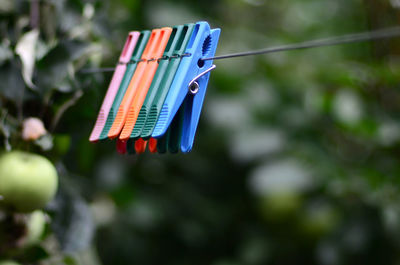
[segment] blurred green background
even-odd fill
[[[213,27],[222,29],[217,55],[376,29],[397,25],[400,18],[400,1],[354,0],[206,0],[200,1],[162,0],[68,0],[0,0],[0,77],[1,115],[7,114],[19,120],[23,117],[40,117],[51,133],[47,140],[28,145],[18,139],[18,123],[2,119],[3,148],[25,149],[46,155],[57,165],[61,183],[59,193],[47,210],[51,217],[51,226],[42,245],[18,260],[26,264],[243,265],[279,264],[400,264],[400,70],[400,40],[396,39],[214,61],[218,68],[212,72],[193,151],[189,154],[124,156],[116,154],[115,142],[89,143],[88,138],[113,73],[81,74],[81,68],[114,67],[129,31],[155,28],[205,20]],[[29,68],[15,48],[23,36],[35,29],[41,31],[34,45],[34,68],[29,76]]]

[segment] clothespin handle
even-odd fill
[[[100,136],[100,140],[108,138],[108,133],[112,126],[116,115],[132,77],[134,74],[135,70],[149,39],[151,32],[147,30],[141,32],[135,48],[131,58],[127,65],[125,73],[117,93],[115,96],[113,103],[110,109],[103,129]]]
[[[98,141],[105,124],[106,120],[123,77],[126,70],[126,64],[131,56],[135,47],[140,34],[140,33],[135,31],[129,33],[119,59],[119,63],[117,65],[112,77],[110,84],[108,88],[100,109],[95,125],[90,136],[89,141],[94,142]]]
[[[136,70],[131,80],[120,105],[112,126],[107,136],[111,139],[118,137],[125,123],[128,114],[129,108],[135,95],[137,88],[146,69],[147,60],[152,59],[152,54],[155,48],[161,33],[161,29],[154,29],[152,32],[148,42],[140,60],[137,65]]]
[[[171,34],[173,28],[165,27],[160,30],[159,38],[154,42],[154,47],[150,55],[151,57],[147,62],[146,69],[137,87],[128,111],[126,121],[122,131],[119,137],[122,140],[126,140],[130,137],[134,127],[141,108],[145,99],[150,86],[159,64],[157,61],[157,58],[161,57],[165,49]]]

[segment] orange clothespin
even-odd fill
[[[139,154],[144,153],[147,145],[147,141],[146,141],[141,138],[139,138],[139,139],[135,141],[135,150],[137,154]]]
[[[140,61],[137,66],[136,70],[130,82],[124,97],[120,105],[112,126],[107,136],[111,139],[118,137],[126,121],[128,113],[136,94],[142,79],[146,73],[149,60],[156,58],[156,54],[159,50],[159,42],[161,38],[166,35],[170,35],[172,28],[167,27],[160,29],[154,29],[151,34],[150,38],[143,53]]]
[[[157,139],[153,138],[151,138],[147,141],[143,140],[143,138],[139,138],[139,139],[135,141],[135,153],[139,154],[144,152],[146,148],[147,143],[148,145],[149,151],[152,153],[157,153]],[[121,141],[120,139],[119,141]]]
[[[149,151],[152,153],[157,153],[157,139],[153,138],[150,138],[149,141]]]

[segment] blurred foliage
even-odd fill
[[[58,196],[47,208],[51,225],[42,243],[29,250],[7,256],[26,264],[185,264],[199,265],[318,264],[400,264],[400,91],[400,41],[396,39],[216,61],[217,69],[212,73],[194,148],[190,154],[125,156],[116,155],[114,141],[90,145],[88,138],[112,73],[80,74],[79,69],[114,65],[128,31],[206,20],[214,27],[223,28],[217,53],[221,54],[397,25],[400,1],[292,0],[272,1],[256,0],[183,1],[75,0],[0,0],[0,96],[1,100],[0,127],[4,149],[23,149],[44,154],[57,165],[61,180]],[[23,142],[20,135],[22,119],[33,116],[41,118],[49,132],[45,141]]]

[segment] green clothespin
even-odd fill
[[[158,139],[157,140],[157,152],[160,154],[165,154],[167,151],[168,140],[168,136],[166,133],[164,136]]]
[[[127,68],[120,85],[110,110],[104,127],[99,138],[101,140],[106,139],[109,131],[113,123],[120,104],[125,94],[126,90],[129,85],[131,79],[136,69],[137,63],[139,61],[150,36],[151,31],[146,30],[141,32],[139,38],[134,51],[132,55],[131,60],[128,64]]]
[[[173,154],[178,153],[181,148],[181,140],[183,127],[184,113],[184,104],[183,104],[178,111],[171,124],[167,132],[168,136],[167,144],[168,146],[168,151]]]
[[[157,140],[157,151],[159,154],[163,154],[167,152],[167,150],[171,153],[178,153],[180,149],[181,145],[181,139],[183,126],[184,110],[184,106],[182,105],[179,110],[177,114],[174,118],[168,130],[164,135],[164,136],[158,139]]]
[[[159,59],[159,64],[156,72],[154,76],[150,87],[148,91],[144,102],[141,108],[133,130],[132,131],[130,138],[136,139],[140,138],[141,131],[147,119],[148,114],[148,110],[149,110],[159,87],[167,70],[169,63],[169,58],[172,56],[183,30],[183,25],[173,27],[171,34],[166,47],[163,54],[162,58]]]
[[[135,147],[135,141],[134,139],[130,139],[126,142],[127,152],[129,154],[136,154]]]

